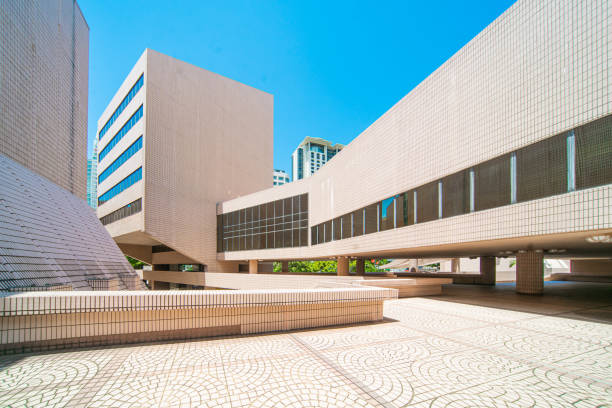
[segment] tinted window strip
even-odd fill
[[[98,138],[101,139],[107,132],[112,125],[113,124],[142,87],[144,80],[144,74],[142,74],[119,105],[115,110],[111,116],[107,121],[100,131]]]
[[[112,187],[98,198],[98,204],[99,206],[103,204],[123,191],[142,179],[142,166],[128,176],[122,180]]]
[[[99,161],[101,161],[127,133],[140,119],[143,115],[143,105],[141,105],[137,111],[129,118],[123,126],[108,143],[101,151],[99,155]]]
[[[137,152],[141,150],[142,146],[142,136],[141,136],[131,145],[116,159],[102,172],[98,178],[98,183],[100,183],[107,178],[115,171],[124,163]]]

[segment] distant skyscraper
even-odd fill
[[[288,174],[283,170],[281,170],[275,169],[273,173],[273,185],[275,186],[279,186],[290,182],[290,179]]]
[[[89,28],[75,0],[38,1],[32,0],[2,0],[0,4],[0,88],[0,152],[84,200],[86,196],[87,122],[89,42]]]
[[[306,137],[292,154],[292,177],[293,181],[309,177],[338,153],[344,146],[340,144],[334,144],[326,140],[320,138]]]
[[[95,138],[91,157],[87,161],[87,201],[90,206],[95,209],[97,208],[97,171],[98,157],[97,148],[98,140],[99,139]]]

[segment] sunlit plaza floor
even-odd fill
[[[447,286],[442,296],[388,301],[385,306],[386,319],[383,323],[264,335],[19,355],[0,357],[0,406],[21,407],[53,406],[88,407],[411,407],[591,407],[612,406],[612,285],[563,282],[546,282],[546,295],[538,297],[516,295],[512,284],[499,285],[494,288],[473,286]]]

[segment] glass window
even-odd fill
[[[464,170],[445,177],[442,180],[442,214],[444,218],[451,217],[469,212],[470,199],[469,180],[469,171]]]
[[[103,204],[123,191],[142,179],[142,166],[128,176],[119,182],[108,190],[98,198],[98,204],[99,206]]]
[[[436,181],[419,187],[416,189],[417,195],[417,222],[420,223],[438,219],[439,212],[438,191],[438,182]]]
[[[367,234],[374,233],[378,231],[379,216],[378,212],[379,204],[375,203],[364,208],[365,212],[365,233]]]
[[[480,164],[474,167],[474,182],[475,210],[478,211],[510,204],[511,200],[511,191],[510,184],[511,180],[510,173],[510,155],[505,155]]]
[[[342,239],[341,231],[341,218],[339,217],[335,218],[332,222],[333,233],[332,238],[334,240],[338,240]]]
[[[398,196],[394,196],[386,199],[381,202],[380,209],[380,230],[382,231],[391,229],[395,228],[395,201]]]
[[[341,238],[344,239],[351,238],[352,234],[352,222],[351,213],[347,214],[346,214],[341,217],[342,230],[342,234]]]
[[[358,210],[357,210],[352,213],[353,231],[353,236],[359,236],[363,235],[364,231],[364,209],[360,209]]]
[[[123,126],[100,152],[98,157],[100,162],[114,147],[140,119],[143,115],[143,106],[141,105],[138,109],[127,121]]]
[[[144,74],[142,74],[124,98],[120,104],[115,110],[109,119],[99,132],[98,138],[101,139],[107,132],[112,125],[117,119],[138,92],[144,83]]]
[[[612,114],[606,117],[584,125],[575,130],[576,156],[575,184],[577,189],[584,189],[608,184],[612,183]]]

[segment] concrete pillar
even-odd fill
[[[360,276],[364,276],[365,274],[365,259],[361,258],[357,258],[359,259],[356,259],[356,275]]]
[[[496,268],[495,257],[489,256],[481,256],[480,259],[480,283],[486,285],[495,285],[496,281]]]
[[[154,281],[150,281],[150,285],[152,290],[168,290],[170,289],[170,285],[169,282],[160,281],[156,281],[152,280]]]
[[[252,274],[257,274],[258,272],[258,261],[256,260],[249,260],[249,273]]]
[[[530,250],[517,253],[516,260],[516,292],[522,294],[530,294],[534,295],[543,293],[544,282],[543,253]]]
[[[286,273],[290,272],[289,271],[289,261],[282,261],[281,264],[281,272]]]
[[[340,276],[348,276],[349,274],[349,258],[347,257],[338,257],[337,262],[337,275]]]
[[[451,273],[460,273],[460,258],[452,258],[451,261]]]

